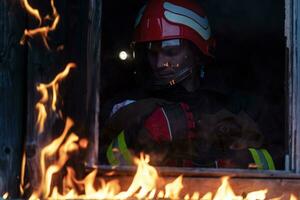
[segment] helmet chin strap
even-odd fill
[[[156,79],[153,81],[153,85],[154,89],[162,89],[167,88],[171,86],[173,86],[179,83],[180,83],[192,75],[192,70],[194,69],[186,67],[178,73],[175,75],[177,76],[172,79],[160,80]]]

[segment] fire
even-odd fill
[[[107,182],[100,177],[97,177],[97,170],[90,172],[83,180],[76,180],[76,172],[70,166],[65,166],[69,157],[70,153],[81,150],[79,137],[70,130],[74,123],[70,118],[67,118],[64,130],[60,136],[54,140],[42,150],[40,163],[42,170],[42,176],[40,186],[38,190],[33,192],[30,199],[39,199],[37,198],[52,199],[126,199],[134,197],[138,199],[155,199],[159,198],[172,199],[179,199],[183,197],[180,194],[184,186],[182,182],[184,176],[180,176],[172,182],[165,185],[163,190],[159,189],[165,181],[159,176],[157,171],[153,166],[149,165],[150,159],[149,155],[141,154],[140,159],[135,158],[134,162],[137,167],[136,173],[131,184],[126,191],[121,191],[121,187],[118,180],[114,180]],[[266,199],[267,190],[255,191],[247,194],[245,198],[236,195],[232,189],[228,181],[230,177],[223,177],[221,186],[218,189],[215,195],[209,192],[200,198],[200,194],[196,192],[192,195],[186,194],[184,197],[185,200],[195,200],[197,199],[206,200],[262,200]],[[53,182],[53,175],[59,172],[64,167],[66,167],[67,173],[62,180],[62,184]],[[290,200],[296,200],[297,198],[293,195],[291,195]],[[59,186],[63,185],[62,193],[58,190]],[[48,163],[51,159],[51,164]]]
[[[183,188],[182,179],[184,177],[180,176],[174,181],[175,182],[170,183],[165,186],[165,194],[164,198],[173,199],[179,199],[179,194],[182,188]]]
[[[26,10],[29,14],[33,16],[39,21],[39,25],[41,25],[42,21],[40,14],[38,9],[36,9],[32,8],[30,4],[29,5],[28,0],[23,0],[22,2]]]
[[[240,199],[244,199],[240,196],[236,196],[233,191],[229,184],[228,183],[228,177],[223,177],[222,180],[222,184],[218,189],[216,194],[214,198],[214,200],[223,200]]]
[[[241,196],[236,196],[234,192],[228,182],[229,177],[223,177],[221,186],[219,187],[216,194],[213,199],[214,200],[233,200],[231,199],[238,200],[243,200],[244,198]],[[245,199],[247,200],[264,200],[266,197],[267,190],[259,190],[261,191],[257,191],[249,193],[248,193]]]
[[[120,187],[117,180],[114,180],[107,183],[102,179],[100,179],[101,186],[98,190],[94,186],[99,179],[97,179],[97,170],[95,170],[90,173],[82,180],[77,180],[75,171],[71,168],[67,166],[67,174],[63,180],[65,193],[61,194],[58,190],[58,186],[53,183],[53,175],[63,168],[69,158],[68,155],[71,152],[78,151],[80,147],[79,143],[79,139],[76,134],[72,133],[67,137],[69,131],[73,124],[72,120],[68,118],[66,122],[65,128],[61,136],[54,140],[42,150],[40,163],[42,174],[41,182],[38,190],[33,192],[30,199],[36,199],[41,197],[46,198],[72,198],[105,199],[109,198],[118,199],[126,199],[133,196],[139,199],[147,198],[151,199],[155,197],[157,189],[157,185],[159,178],[157,170],[153,166],[149,166],[150,156],[141,154],[140,159],[135,158],[135,163],[137,166],[137,171],[130,186],[127,191],[120,192]],[[182,182],[182,175],[174,181],[165,186],[165,191],[161,191],[166,195],[162,197],[172,199],[178,199],[180,191],[183,187]],[[58,154],[57,160],[49,166],[46,166],[46,160],[53,160],[56,154]],[[75,188],[79,188],[79,190],[83,190],[85,194],[80,194],[82,191],[75,190]]]
[[[37,126],[38,133],[42,133],[44,131],[44,127],[47,117],[47,109],[46,109],[48,102],[49,98],[49,94],[48,89],[51,89],[52,91],[51,111],[56,111],[57,98],[59,85],[58,86],[59,81],[62,81],[69,73],[70,69],[75,68],[77,64],[73,63],[69,63],[63,71],[57,75],[53,81],[47,84],[40,83],[37,87],[37,91],[41,94],[41,98],[35,107],[38,113],[37,118],[36,126]]]
[[[229,177],[224,177],[221,179],[222,183],[221,185],[218,189],[215,195],[213,196],[214,195],[210,192],[206,193],[202,198],[199,198],[200,196],[198,192],[195,192],[190,199],[189,193],[188,195],[187,193],[184,197],[185,200],[193,200],[197,199],[204,200],[262,200],[266,199],[266,196],[267,190],[265,190],[255,191],[247,194],[246,198],[245,198],[242,196],[237,196],[232,189],[228,181],[229,179]]]
[[[22,158],[21,169],[20,187],[20,192],[22,196],[24,193],[24,178],[25,174],[26,160],[26,156],[24,151]]]
[[[4,193],[2,197],[3,199],[7,199],[9,195],[7,192],[5,193]]]
[[[73,125],[73,121],[72,120],[68,118],[66,121],[66,123],[65,127],[61,136],[52,141],[51,143],[42,149],[40,159],[40,164],[42,176],[41,181],[41,183],[38,190],[34,192],[30,199],[34,199],[38,197],[42,194],[45,197],[49,196],[52,179],[53,174],[54,174],[60,170],[68,159],[68,157],[67,153],[78,149],[75,143],[77,140],[78,142],[78,137],[72,133],[71,134],[68,138],[68,140],[64,143],[63,143],[70,129]],[[46,161],[57,154],[58,151],[59,158],[55,163],[46,168]]]
[[[295,196],[292,194],[290,198],[290,200],[297,200],[296,196]]]
[[[54,3],[54,0],[51,0],[52,16],[48,15],[43,19],[46,20],[51,20],[52,22],[52,24],[47,26],[41,26],[43,22],[42,17],[41,17],[38,9],[34,9],[28,2],[28,0],[22,0],[22,4],[25,8],[28,13],[36,18],[39,22],[39,27],[34,29],[25,29],[24,32],[23,36],[20,42],[21,45],[24,45],[26,40],[28,37],[32,38],[38,35],[40,35],[42,38],[44,44],[49,51],[50,48],[48,44],[48,36],[49,32],[51,32],[55,30],[58,24],[60,19],[60,15],[58,13]]]
[[[141,159],[135,159],[134,161],[137,166],[138,166],[136,174],[134,177],[133,181],[128,190],[117,195],[117,198],[124,199],[128,198],[132,196],[138,191],[139,191],[135,196],[140,199],[145,198],[148,193],[153,191],[156,187],[157,182],[158,178],[158,174],[155,168],[151,166],[149,166],[150,157],[148,155],[144,156],[145,155],[141,154]]]
[[[88,145],[88,140],[83,138],[84,139],[80,139],[79,144],[80,147],[84,149],[86,149]]]

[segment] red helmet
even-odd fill
[[[214,40],[211,36],[211,30],[209,25],[208,20],[203,10],[199,5],[192,1],[182,0],[149,0],[146,6],[143,7],[140,12],[135,24],[134,42],[144,42],[164,40],[173,39],[184,39],[188,40],[192,42],[200,49],[202,53],[208,56],[211,56],[210,51],[215,44]]]

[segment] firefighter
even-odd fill
[[[101,158],[111,165],[130,164],[133,156],[138,156],[139,152],[144,152],[151,155],[152,164],[157,165],[195,167],[219,167],[242,168],[275,169],[274,163],[268,150],[263,148],[264,140],[263,134],[245,105],[240,102],[233,102],[228,92],[216,90],[206,86],[205,79],[204,67],[213,57],[213,50],[216,42],[212,36],[208,19],[201,7],[193,1],[169,0],[149,0],[147,4],[141,9],[136,20],[133,43],[136,59],[142,61],[148,61],[141,64],[136,71],[140,87],[133,92],[134,94],[113,103],[110,110],[110,115],[102,131],[102,150]]]

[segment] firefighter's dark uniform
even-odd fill
[[[157,165],[180,166],[190,167],[194,166],[201,167],[214,167],[247,168],[251,166],[258,169],[266,169],[275,170],[275,164],[269,151],[272,146],[267,143],[271,140],[265,138],[257,124],[263,123],[261,105],[257,104],[253,107],[252,106],[254,99],[243,98],[236,93],[230,92],[219,92],[215,90],[201,88],[191,94],[179,85],[170,89],[156,91],[146,94],[136,93],[139,97],[135,98],[130,104],[121,108],[108,119],[102,131],[103,135],[102,148],[101,160],[113,165],[124,164],[130,164],[132,160],[132,156],[138,156],[139,151],[152,154],[153,164]],[[167,121],[165,125],[158,126],[161,122],[164,118]],[[159,130],[163,130],[160,136]],[[121,100],[113,103],[123,102]],[[281,160],[283,156],[278,156]]]

